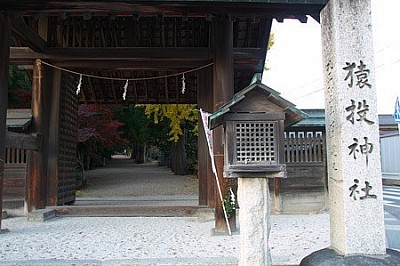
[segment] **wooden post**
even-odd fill
[[[215,176],[213,172],[210,159],[208,159],[209,164],[207,170],[207,201],[208,207],[213,208],[215,208],[216,204],[215,200],[217,195],[216,192],[216,187]],[[209,69],[207,69],[206,82],[208,89],[206,93],[206,100],[208,109],[211,113],[213,110],[213,68]]]
[[[220,107],[231,99],[234,93],[233,55],[233,24],[229,17],[225,16],[221,16],[214,20],[214,36],[214,60],[213,87],[213,112],[217,111]],[[224,158],[223,135],[223,129],[221,126],[213,129],[214,145],[214,149],[215,161],[219,179],[223,194],[226,191],[228,182],[223,177]],[[215,218],[216,216],[215,227],[215,232],[226,232],[227,228],[221,202],[217,191],[216,196]],[[235,230],[236,226],[235,215],[234,211],[231,216],[231,229]]]
[[[206,138],[202,121],[201,115],[199,113],[199,119],[198,126],[199,124],[198,145],[198,169],[199,195],[199,205],[207,206],[208,188],[208,179],[207,177],[208,169],[210,166],[210,161]],[[207,95],[209,95],[206,90],[211,87],[206,84],[206,70],[202,69],[199,73],[199,77],[198,88],[197,92],[198,106],[205,111],[211,112],[207,105]]]
[[[0,14],[0,231],[2,218],[1,217],[3,209],[2,207],[3,197],[4,170],[5,158],[5,150],[6,130],[7,132],[6,124],[6,120],[8,101],[8,79],[10,51],[9,41],[10,39],[10,18],[4,15]]]
[[[46,99],[45,86],[43,78],[44,74],[44,68],[42,65],[40,60],[36,60],[33,67],[32,94],[32,105],[33,127],[34,133],[38,138],[39,146],[39,150],[33,152],[28,163],[30,171],[27,174],[27,190],[26,197],[27,211],[30,212],[37,209],[45,208],[46,204],[47,183],[46,179],[47,171],[47,144],[48,134],[46,133],[48,129],[48,123],[46,123],[45,116],[49,114],[49,110],[47,110],[45,98]]]
[[[61,86],[61,71],[56,69],[52,71],[52,89],[50,105],[49,120],[49,127],[48,150],[48,156],[47,179],[47,189],[46,206],[53,206],[57,205],[58,193],[58,169],[59,147],[59,133],[60,121],[60,108]]]
[[[47,134],[45,133],[48,129],[47,125],[45,122],[44,118],[46,114],[45,109],[46,102],[44,100],[47,94],[44,90],[44,81],[43,83],[44,68],[41,64],[40,60],[36,60],[34,64],[32,86],[32,104],[33,126],[34,134],[37,135],[39,143],[39,150],[30,152],[27,162],[26,201],[25,199],[27,212],[30,212],[36,209],[45,208],[46,204],[47,184],[46,185],[47,179],[47,156],[46,158],[47,150]],[[48,33],[48,17],[43,17],[39,19],[38,28],[38,33],[40,37],[47,41]],[[47,115],[51,115],[48,111]]]

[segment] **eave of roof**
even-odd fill
[[[261,83],[261,74],[256,74],[252,81],[252,83],[248,86],[234,95],[231,100],[224,105],[216,112],[212,114],[209,118],[209,128],[212,129],[220,125],[222,121],[221,118],[232,109],[230,108],[235,105],[241,101],[246,98],[246,94],[256,88],[260,88],[266,91],[269,95],[268,97],[270,101],[282,107],[285,113],[289,115],[293,121],[291,123],[295,123],[307,117],[307,114],[300,110],[296,108],[294,104],[280,96],[280,93],[265,85]]]
[[[32,113],[30,109],[8,109],[7,112],[6,127],[9,128],[21,128],[21,129],[25,130],[30,126],[32,119]]]
[[[284,4],[291,5],[295,4],[310,5],[318,5],[325,4],[329,2],[329,0],[238,0],[234,3],[255,3],[278,4]],[[216,3],[231,3],[233,0],[182,0],[178,1],[164,0],[151,0],[153,1],[143,0],[128,1],[124,0],[97,0],[96,3],[117,3],[124,2],[122,3],[130,2],[147,3],[168,2],[178,5],[184,3],[195,3],[199,2]],[[19,0],[18,3],[23,4],[39,4],[47,2],[52,2],[53,5],[58,5],[63,3],[67,3],[72,5],[76,5],[81,4],[86,2],[89,3],[94,1],[74,0],[59,0],[55,1],[35,0]],[[5,4],[10,3],[14,3],[17,1],[1,1]]]
[[[307,114],[307,117],[303,120],[291,126],[293,128],[314,127],[325,127],[325,109],[302,109],[303,112]],[[397,125],[393,117],[393,115],[384,114],[380,114],[379,116],[378,114],[379,124],[381,126],[387,127],[397,128]]]
[[[324,127],[325,125],[325,110],[323,109],[302,109],[303,112],[307,114],[306,118],[303,120],[291,126],[292,128],[311,127]]]

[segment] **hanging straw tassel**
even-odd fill
[[[81,90],[82,80],[82,74],[80,74],[80,77],[79,82],[77,86],[76,95],[80,95],[79,94]]]
[[[185,93],[186,87],[185,80],[185,76],[183,72],[182,81],[182,91],[181,91],[183,95]]]
[[[125,85],[124,84],[124,88],[123,97],[122,95],[124,102],[126,100],[126,96],[128,87],[129,80],[127,78]]]

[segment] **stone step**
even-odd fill
[[[197,206],[143,206],[121,205],[97,205],[95,206],[57,206],[55,209],[57,216],[79,216],[92,217],[101,216],[108,217],[112,216],[121,217],[195,217],[199,215],[199,209],[201,213],[207,212],[208,208]]]
[[[79,198],[75,201],[74,206],[94,206],[101,205],[103,206],[108,205],[117,206],[121,205],[132,206],[198,206],[198,201],[197,197],[183,197],[179,198],[175,197],[165,197],[159,197],[143,197],[121,198]]]
[[[20,208],[24,206],[24,198],[16,198],[14,199],[3,199],[3,209],[15,209]]]

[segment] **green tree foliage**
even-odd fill
[[[123,124],[120,129],[123,135],[124,139],[128,140],[129,144],[127,145],[142,147],[152,138],[150,136],[151,132],[150,128],[150,123],[145,114],[143,108],[137,107],[133,105],[123,106],[117,107],[114,111],[114,118]]]
[[[142,154],[146,153],[146,148],[153,146],[158,147],[160,150],[165,151],[169,149],[168,142],[166,137],[168,133],[168,125],[164,122],[155,124],[152,119],[149,119],[145,113],[145,107],[141,105],[131,105],[127,106],[123,106],[117,107],[114,111],[114,118],[124,124],[120,129],[123,134],[124,139],[128,141],[127,147],[132,153],[132,158],[137,160],[138,163],[143,163],[145,158],[139,158],[138,152]]]
[[[31,108],[31,99],[32,95],[31,90],[31,82],[25,70],[23,70],[12,64],[9,69],[9,83],[8,104],[8,108]]]

